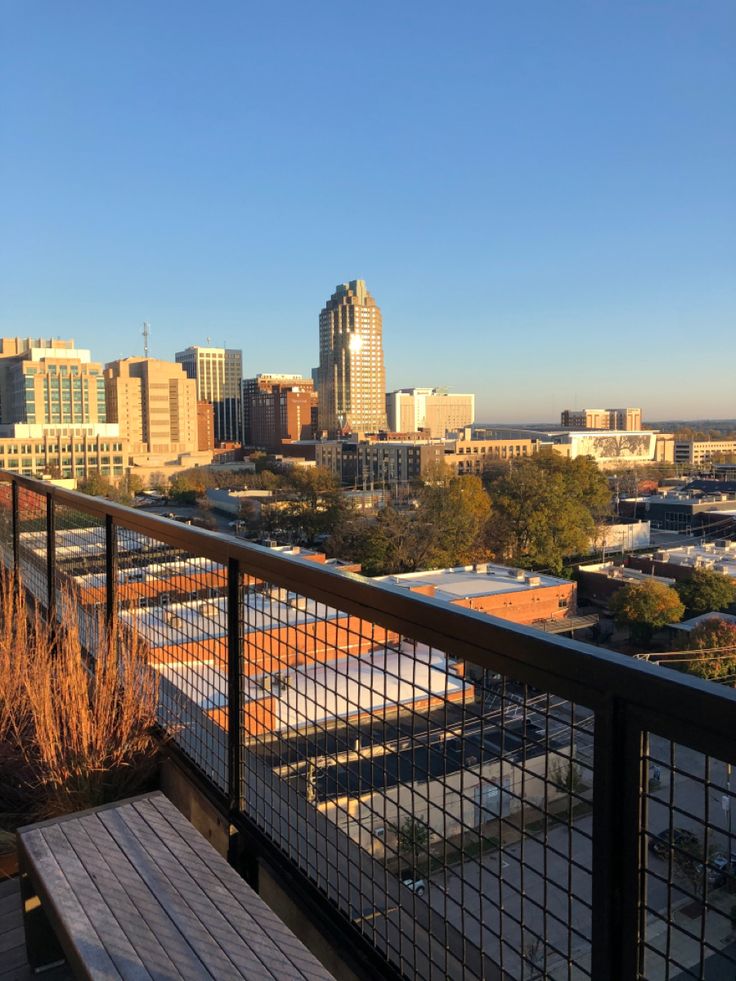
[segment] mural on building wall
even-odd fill
[[[656,435],[652,433],[619,433],[615,434],[595,433],[594,434],[574,435],[572,439],[574,456],[588,455],[600,460],[635,460],[646,461],[654,458]]]

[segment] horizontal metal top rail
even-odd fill
[[[38,480],[0,471],[0,483],[13,483],[32,492],[52,498],[55,503],[103,519],[110,516],[116,525],[222,564],[237,560],[241,572],[290,590],[395,631],[447,653],[601,711],[619,702],[641,728],[672,738],[690,742],[693,747],[736,762],[736,690],[593,646],[563,638],[408,591],[404,588],[295,558],[225,535],[190,526],[97,497],[92,497]]]

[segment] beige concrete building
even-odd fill
[[[572,429],[599,430],[640,431],[642,427],[642,414],[640,408],[610,408],[606,409],[590,409],[574,410],[566,409],[561,414],[561,425]]]
[[[417,432],[422,430],[432,437],[443,438],[447,433],[460,430],[474,422],[475,416],[475,395],[449,393],[444,388],[414,388],[397,390],[386,394],[386,405],[388,428],[394,432]]]
[[[129,442],[131,454],[174,456],[196,452],[198,448],[198,426],[196,382],[189,378],[181,365],[150,358],[134,357],[114,361],[107,365],[104,373],[109,421],[119,423],[121,436]]]
[[[120,438],[117,425],[105,424],[65,427],[17,424],[7,428],[12,435],[0,438],[0,468],[21,475],[39,477],[47,475],[69,478],[83,478],[98,473],[115,480],[123,476],[127,468],[129,449],[126,441]]]
[[[674,444],[674,462],[698,466],[709,463],[714,460],[721,462],[729,462],[736,459],[736,440],[732,439],[722,440],[676,440]]]
[[[455,470],[457,474],[482,474],[485,468],[493,462],[514,460],[529,457],[538,452],[539,442],[532,439],[459,439],[447,444],[450,451],[445,453],[444,462]]]
[[[374,433],[386,428],[385,395],[385,372],[382,342],[382,313],[362,280],[355,280],[338,286],[320,313],[320,360],[318,372],[319,407],[318,412],[318,429],[332,437],[342,434]]]

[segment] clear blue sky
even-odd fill
[[[243,348],[245,372],[308,370],[316,363],[318,310],[338,282],[362,276],[383,309],[388,387],[439,384],[477,393],[480,420],[553,419],[566,405],[643,404],[647,418],[736,416],[736,5],[733,0],[484,0],[477,2],[190,2],[183,0],[4,0],[0,9],[0,164],[3,196],[0,268],[0,329],[3,333],[72,336],[102,360],[141,352],[140,323],[152,322],[152,354],[162,357],[207,337]]]

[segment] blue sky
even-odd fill
[[[731,0],[483,0],[479,2],[189,2],[185,0],[5,0],[0,15],[0,176],[1,180],[0,329],[4,334],[72,336],[101,360],[142,352],[141,322],[152,322],[152,354],[162,357],[207,338],[243,348],[245,372],[309,370],[316,361],[318,311],[338,281],[363,277],[383,310],[388,387],[435,384],[476,392],[480,420],[553,420],[563,406],[642,404],[647,417],[736,417],[736,4]]]

